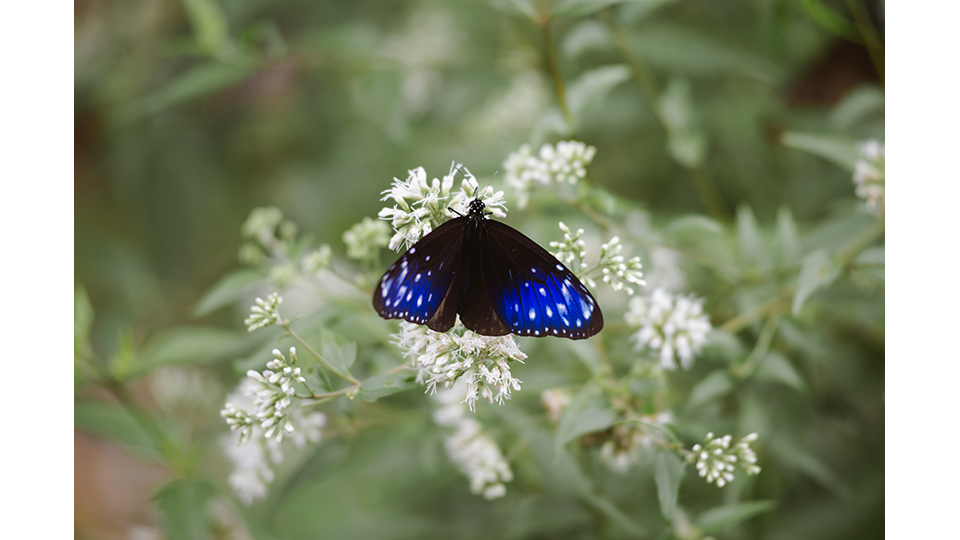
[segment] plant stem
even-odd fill
[[[548,71],[552,79],[560,108],[568,124],[572,129],[575,125],[575,120],[569,107],[567,101],[565,87],[557,60],[556,48],[553,39],[550,27],[551,23],[545,1],[540,2],[540,16],[537,23],[541,30],[542,34],[544,56]]]
[[[744,363],[733,370],[734,375],[740,378],[746,378],[751,375],[766,355],[770,347],[780,321],[781,315],[778,311],[774,311],[768,317],[763,327],[753,350]]]
[[[361,382],[348,373],[342,372],[333,366],[320,354],[308,344],[298,335],[291,329],[289,321],[284,321],[283,326],[286,331],[287,335],[295,340],[332,372],[342,378],[354,384],[358,384]]]
[[[872,21],[869,13],[862,0],[847,0],[848,7],[850,9],[876,71],[880,79],[882,85],[885,79],[884,56],[884,46]]]

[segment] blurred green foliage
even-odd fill
[[[241,528],[255,538],[775,538],[874,538],[883,533],[884,385],[883,223],[859,211],[851,180],[859,141],[884,136],[884,92],[867,14],[882,22],[876,3],[772,0],[529,0],[378,2],[203,0],[125,2],[104,0],[76,4],[75,93],[76,428],[122,443],[135,457],[165,464],[172,478],[155,492],[157,521],[171,539],[239,536]],[[322,243],[368,287],[395,254],[384,251],[379,268],[346,264],[343,231],[382,208],[380,192],[409,169],[424,165],[431,178],[442,175],[454,159],[486,179],[523,143],[548,143],[578,139],[599,149],[574,205],[547,193],[508,219],[543,245],[557,236],[556,221],[627,235],[648,271],[654,246],[675,247],[689,289],[703,297],[716,331],[693,369],[669,374],[667,393],[631,370],[638,357],[626,340],[608,340],[606,353],[629,393],[674,410],[678,441],[700,443],[705,433],[760,433],[760,476],[739,478],[721,491],[681,468],[674,453],[651,450],[625,475],[608,470],[582,436],[610,427],[613,411],[599,396],[577,395],[577,409],[552,430],[538,399],[545,388],[582,386],[603,370],[590,344],[524,339],[523,389],[504,405],[477,407],[515,471],[505,498],[490,502],[469,493],[466,482],[446,460],[428,400],[405,379],[384,374],[355,400],[334,400],[322,407],[333,421],[322,442],[281,466],[267,500],[249,508],[230,498],[218,437],[227,432],[218,409],[245,369],[261,369],[283,334],[278,327],[247,335],[241,322],[253,294],[270,292],[265,266],[236,269],[241,226],[253,207],[275,206],[302,231],[291,253]],[[379,375],[401,362],[386,337],[396,326],[378,318],[362,295],[295,304],[299,291],[284,295],[302,335],[362,379]],[[129,386],[173,368],[196,374],[209,398],[185,410],[136,396]],[[609,297],[608,333],[625,335],[622,298]],[[95,398],[98,386],[114,393],[110,403]]]

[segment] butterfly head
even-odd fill
[[[478,198],[474,198],[470,203],[468,216],[474,218],[483,218],[484,216],[485,204]]]

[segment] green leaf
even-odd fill
[[[859,158],[860,152],[858,142],[848,137],[791,132],[786,132],[781,136],[781,141],[785,146],[807,152],[827,160],[847,170],[852,173]]]
[[[804,392],[806,389],[805,382],[787,358],[776,352],[769,352],[764,358],[756,370],[754,377],[760,379],[764,379],[778,382],[795,389],[799,392]]]
[[[586,110],[603,102],[612,89],[630,78],[629,69],[624,65],[619,64],[600,67],[584,72],[577,80],[570,84],[567,95],[570,108],[575,118],[581,120]]]
[[[552,10],[551,15],[555,17],[578,17],[594,13],[610,6],[617,4],[626,2],[631,0],[563,0]]]
[[[697,524],[704,533],[715,533],[724,531],[737,524],[760,514],[773,510],[776,506],[776,501],[754,501],[750,502],[719,507],[707,511],[700,515]]]
[[[835,126],[838,131],[847,131],[865,118],[874,115],[882,120],[885,103],[885,96],[882,88],[875,86],[863,86],[850,91],[836,107],[831,111],[830,116],[831,123]]]
[[[684,27],[665,21],[657,21],[657,24],[645,25],[641,31],[633,32],[630,39],[630,48],[643,60],[652,67],[660,68],[670,73],[692,76],[721,76],[728,77],[733,74],[745,74],[773,83],[778,76],[779,68],[761,55],[730,45],[726,38],[713,37],[701,30]]]
[[[714,354],[731,363],[736,360],[742,359],[747,353],[745,347],[737,336],[719,328],[712,328],[708,334],[706,342],[704,345],[704,352]]]
[[[762,235],[754,214],[748,205],[742,205],[738,207],[736,219],[737,223],[738,241],[741,253],[744,261],[757,267],[763,268],[767,259],[766,255],[766,246]]]
[[[632,0],[620,10],[620,16],[624,25],[631,26],[640,22],[648,17],[657,10],[666,5],[675,3],[679,0]]]
[[[734,387],[733,381],[728,373],[724,370],[716,370],[693,387],[686,406],[691,409],[695,408],[714,400],[732,391]]]
[[[852,21],[849,20],[829,7],[819,0],[800,0],[800,4],[804,11],[812,20],[823,28],[850,41],[861,42],[861,37]]]
[[[667,144],[667,149],[672,158],[680,164],[686,167],[695,167],[701,164],[706,157],[707,145],[706,135],[699,126],[699,121],[692,95],[691,83],[685,78],[675,77],[670,80],[657,105],[658,112],[666,127],[668,133]]]
[[[661,450],[656,457],[654,473],[662,515],[668,523],[672,522],[679,492],[680,484],[684,470],[682,462],[675,453],[665,450]]]
[[[865,249],[855,260],[856,270],[864,275],[882,282],[885,280],[885,250],[884,246],[876,246]]]
[[[800,252],[800,242],[796,224],[791,212],[787,207],[784,206],[779,209],[777,217],[777,234],[776,257],[777,265],[782,268],[792,266],[798,260]]]
[[[813,293],[832,284],[839,275],[841,270],[840,265],[836,262],[823,249],[818,249],[804,258],[795,294],[793,299],[792,312],[795,316],[799,313],[804,304]]]
[[[230,273],[223,277],[207,291],[193,307],[193,317],[202,317],[241,299],[250,287],[266,278],[266,273],[259,269],[251,268],[245,268]]]
[[[347,340],[341,336],[322,328],[321,335],[321,353],[326,361],[339,371],[343,373],[349,373],[349,369],[355,362],[357,351],[356,343]]]
[[[109,369],[114,378],[123,381],[132,369],[137,358],[133,337],[133,330],[128,325],[124,325],[119,332],[116,349],[109,363]]]
[[[533,0],[488,0],[489,4],[495,9],[504,13],[515,16],[524,16],[534,21],[539,18],[538,11],[534,4]]]
[[[605,25],[596,20],[585,20],[570,30],[564,38],[561,48],[564,55],[571,59],[575,59],[587,52],[612,49],[614,45],[613,38]]]
[[[358,392],[358,396],[366,401],[372,402],[389,395],[414,388],[418,386],[415,382],[415,373],[411,370],[406,370],[398,373],[384,373],[364,380]]]
[[[248,345],[244,335],[234,330],[198,327],[183,327],[170,330],[149,341],[140,352],[130,374],[141,374],[161,366],[204,363],[225,358]]]
[[[194,29],[195,38],[201,50],[211,55],[215,55],[223,50],[228,40],[228,25],[223,12],[215,0],[182,0],[188,16]]]
[[[74,345],[75,353],[85,354],[89,344],[89,335],[93,324],[94,316],[94,312],[88,296],[84,288],[79,285],[75,285],[74,310]]]
[[[616,412],[611,409],[607,400],[594,392],[590,388],[586,388],[576,395],[564,411],[558,424],[555,440],[555,451],[559,452],[568,442],[584,434],[605,430],[613,424],[616,418]]]
[[[712,234],[720,236],[723,232],[723,226],[717,221],[705,216],[699,215],[686,215],[673,220],[664,228],[664,232],[672,236]]]
[[[211,61],[190,69],[144,97],[119,111],[112,120],[113,128],[119,128],[170,107],[208,95],[242,81],[252,73],[256,66],[245,63],[225,63],[217,61]]]
[[[124,408],[114,403],[95,401],[80,400],[74,402],[74,424],[75,428],[93,435],[118,442],[151,455],[156,455],[157,450],[148,434],[143,430],[132,415]]]
[[[160,489],[154,497],[161,524],[167,538],[182,540],[207,540],[211,537],[206,515],[206,505],[212,494],[212,489],[204,483],[188,479],[180,479],[169,482]]]

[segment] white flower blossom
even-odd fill
[[[262,405],[259,401],[264,385],[250,377],[241,380],[238,388],[227,397],[227,402],[221,414],[230,426],[233,434],[221,438],[221,445],[227,458],[233,463],[233,470],[228,477],[228,484],[240,500],[247,505],[266,497],[268,486],[275,478],[271,463],[281,463],[284,458],[283,447],[277,437],[270,437],[259,421]],[[322,436],[321,428],[326,424],[326,416],[318,412],[307,412],[302,409],[294,408],[286,411],[285,418],[286,423],[297,428],[287,434],[296,447],[301,448],[308,442],[319,442]]]
[[[639,257],[634,257],[626,261],[621,254],[623,247],[618,237],[614,237],[609,241],[601,246],[600,260],[598,264],[602,271],[604,281],[616,291],[625,290],[629,296],[633,294],[635,290],[626,283],[630,283],[641,286],[645,284],[641,270],[642,266]]]
[[[439,425],[452,431],[445,438],[444,444],[450,459],[469,478],[471,493],[480,494],[487,499],[494,499],[504,496],[506,492],[505,482],[511,481],[513,477],[512,472],[501,451],[494,441],[483,433],[482,425],[475,419],[467,415],[467,408],[458,400],[464,390],[462,381],[457,388],[439,391],[434,397],[440,405],[433,415],[434,421]]]
[[[689,369],[704,343],[711,328],[708,316],[703,313],[703,300],[692,295],[686,296],[672,294],[658,287],[650,296],[632,298],[626,318],[627,323],[640,328],[633,336],[636,351],[648,348],[658,352],[660,364],[664,369],[673,370],[677,368],[676,359],[679,358],[681,366],[685,369]]]
[[[549,243],[550,247],[555,249],[554,254],[560,261],[569,267],[577,274],[585,270],[587,265],[584,261],[586,254],[585,248],[587,244],[580,238],[584,233],[584,229],[580,229],[575,233],[571,233],[571,229],[562,222],[559,222],[559,227],[564,233],[564,240],[561,242],[554,241]]]
[[[518,151],[510,154],[504,162],[503,167],[506,173],[506,181],[516,192],[519,207],[524,209],[529,199],[529,190],[532,182],[545,186],[553,182],[574,184],[586,177],[586,168],[595,156],[596,148],[577,141],[560,141],[555,146],[544,144],[537,155],[533,155],[531,147],[527,144],[522,145]]]
[[[276,293],[273,293],[265,300],[258,297],[255,299],[256,305],[251,307],[251,314],[244,322],[247,326],[248,332],[252,332],[260,328],[275,324],[282,325],[284,322],[279,313],[278,308],[284,299]]]
[[[754,475],[759,473],[761,469],[756,465],[757,457],[749,443],[756,441],[758,437],[756,433],[752,433],[742,438],[734,447],[730,449],[731,435],[726,435],[719,438],[714,438],[713,433],[707,433],[704,445],[696,444],[692,449],[693,455],[691,459],[695,459],[699,476],[705,478],[708,483],[716,483],[717,487],[722,487],[734,479],[734,472],[737,465],[748,475]]]
[[[366,259],[375,258],[380,248],[387,246],[390,240],[389,227],[382,221],[364,217],[362,221],[356,224],[343,234],[343,240],[347,247],[347,257],[354,259]]]
[[[327,244],[322,244],[315,250],[306,255],[300,262],[300,267],[302,272],[307,275],[315,275],[322,271],[331,267],[332,261],[332,248]]]
[[[393,200],[395,204],[392,208],[384,208],[378,213],[381,219],[390,221],[395,231],[389,243],[390,250],[407,249],[442,223],[451,217],[451,211],[466,216],[470,200],[480,198],[495,217],[502,218],[506,216],[504,195],[502,191],[495,192],[490,186],[481,191],[477,179],[461,164],[452,163],[449,173],[440,180],[435,178],[428,184],[425,170],[421,167],[411,170],[406,180],[394,179],[391,189],[384,191],[382,201]],[[459,192],[452,191],[456,173],[464,175]]]
[[[860,159],[856,162],[853,177],[856,187],[856,194],[865,201],[866,208],[871,214],[883,218],[885,210],[885,145],[877,140],[870,140],[860,145]]]
[[[458,320],[453,330],[443,333],[435,332],[423,326],[401,321],[399,333],[394,335],[397,345],[405,351],[405,355],[413,358],[415,365],[419,370],[416,382],[427,385],[427,392],[435,392],[438,385],[449,390],[459,379],[465,383],[466,394],[463,400],[473,412],[477,398],[482,397],[490,403],[496,401],[500,404],[511,397],[511,392],[520,390],[521,381],[511,375],[510,361],[522,362],[527,356],[519,349],[512,335],[495,337],[483,336],[466,329]]]

